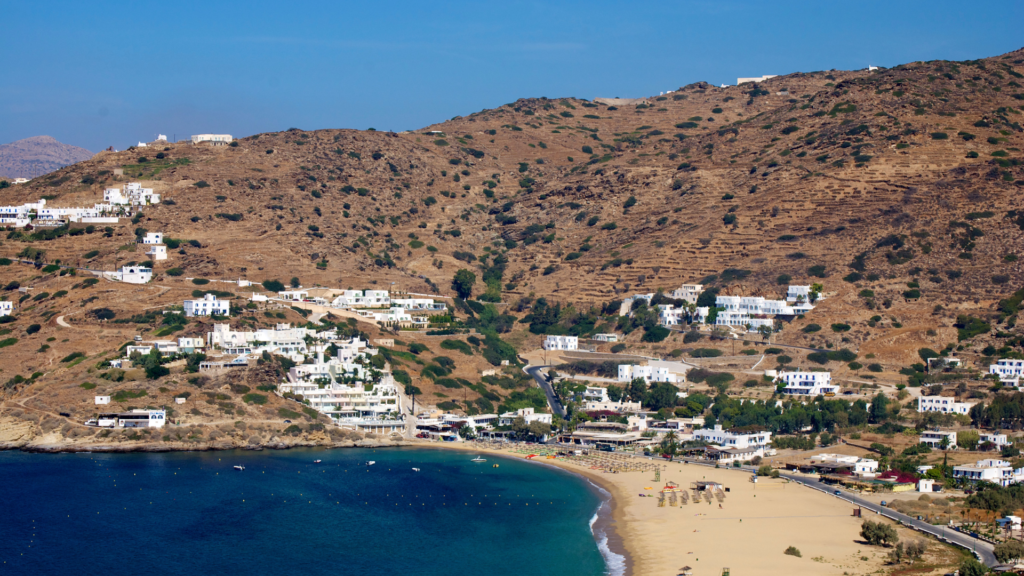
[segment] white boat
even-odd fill
[[[470,461],[479,463],[482,462],[486,462],[486,459],[485,459],[480,456],[478,456],[473,459]]]
[[[412,468],[412,470],[416,472],[420,472],[420,468],[414,468],[416,467]]]
[[[241,465],[236,465],[232,467],[236,470],[243,471],[245,470],[245,467]]]
[[[314,463],[318,464],[322,462],[322,460],[318,459],[316,460],[314,460],[313,464]]]
[[[375,461],[367,461],[367,464],[368,466],[376,464],[375,463]]]

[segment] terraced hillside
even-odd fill
[[[16,234],[3,241],[0,254],[13,258],[28,247],[46,251],[38,259],[106,270],[144,257],[130,250],[139,228],[182,240],[156,268],[164,283],[171,268],[187,277],[255,280],[300,278],[302,283],[342,287],[394,287],[410,291],[452,294],[451,279],[462,268],[476,272],[475,297],[507,303],[519,318],[539,296],[584,310],[638,292],[666,290],[699,281],[727,293],[780,296],[786,283],[823,282],[828,297],[812,315],[785,328],[779,341],[800,345],[838,345],[875,355],[888,373],[917,360],[919,347],[965,346],[957,354],[980,364],[1007,341],[994,336],[1012,333],[1014,309],[1002,314],[1004,325],[958,344],[958,329],[971,319],[998,321],[997,303],[1024,283],[1020,261],[1024,220],[1021,203],[1024,102],[1024,51],[970,62],[920,62],[874,71],[824,71],[780,76],[761,83],[719,88],[700,82],[667,94],[617,106],[575,98],[529,98],[406,133],[344,130],[291,130],[245,137],[230,147],[174,145],[103,154],[0,193],[4,205],[46,197],[53,206],[96,202],[105,187],[140,180],[170,200],[111,230],[45,240]],[[803,331],[811,325],[848,324],[846,332]],[[527,349],[537,343],[536,335],[520,334],[515,341]],[[676,345],[653,345],[662,354]]]

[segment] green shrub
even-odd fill
[[[710,358],[722,356],[724,354],[721,350],[709,348],[699,348],[694,350],[690,353],[691,357],[698,358]]]
[[[821,330],[821,325],[811,323],[806,326],[801,330],[805,333],[811,333],[816,332]]]
[[[248,393],[243,396],[242,399],[244,402],[250,404],[263,405],[267,403],[268,398],[266,395],[255,393]]]
[[[184,273],[183,269],[179,268],[171,268],[166,271],[167,276],[180,276],[184,274]]]
[[[200,278],[194,278],[193,280],[192,278],[192,283],[196,285],[204,285],[209,284],[209,280],[208,279]]]
[[[619,353],[625,350],[627,346],[623,343],[619,343],[614,345],[610,348],[610,349],[612,353]]]
[[[841,323],[833,323],[830,328],[835,332],[839,333],[840,332],[845,332],[851,330],[851,326],[849,324]]]
[[[60,362],[65,363],[71,362],[79,358],[84,358],[85,354],[82,352],[74,352],[64,357]]]
[[[101,253],[97,250],[93,250],[88,252],[83,255],[83,258],[87,259],[91,259],[99,255]]]
[[[868,371],[879,373],[877,372],[882,372],[884,369],[881,364],[876,363],[872,363],[867,366]]]

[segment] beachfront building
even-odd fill
[[[816,372],[794,371],[779,373],[775,380],[776,384],[786,384],[781,393],[789,395],[798,395],[813,396],[824,395],[831,396],[837,394],[840,386],[832,384],[831,372]]]
[[[503,413],[499,417],[499,426],[511,426],[517,418],[523,418],[527,425],[531,424],[534,422],[539,422],[548,424],[552,424],[552,414],[535,412],[535,408],[522,408],[515,411]]]
[[[957,433],[954,431],[943,431],[935,430],[933,431],[923,431],[920,437],[920,443],[925,444],[934,449],[942,449],[943,438],[947,443],[947,449],[957,449]]]
[[[112,428],[162,428],[166,423],[166,410],[154,410],[134,409],[130,411],[122,413],[103,413],[99,414],[97,419],[86,422],[86,426],[94,426]]]
[[[574,336],[563,336],[549,335],[546,338],[542,346],[544,350],[573,351],[578,350],[578,337]]]
[[[104,202],[113,206],[141,206],[160,203],[161,199],[160,195],[155,193],[152,188],[143,188],[140,182],[130,182],[125,184],[124,188],[108,188],[104,190]]]
[[[1020,387],[1020,380],[1024,372],[1024,360],[1012,359],[999,359],[996,364],[990,365],[990,374],[996,375],[1002,384],[1016,387]]]
[[[670,297],[676,300],[683,300],[691,304],[696,304],[698,298],[703,291],[703,285],[695,284],[687,285],[685,284],[670,293]]]
[[[592,339],[596,341],[603,342],[607,342],[611,343],[618,342],[618,335],[613,333],[608,334],[595,334]]]
[[[0,301],[0,317],[4,316],[13,315],[13,301]]]
[[[622,400],[615,402],[609,398],[606,388],[600,387],[592,387],[588,386],[583,393],[583,410],[588,412],[599,411],[606,411],[622,413],[635,413],[641,411],[641,403]]]
[[[676,383],[679,379],[676,374],[670,373],[667,367],[661,367],[643,366],[628,364],[618,365],[618,381],[623,382],[630,382],[636,378],[643,378],[647,383],[654,382],[659,382]]]
[[[715,425],[714,429],[700,429],[693,432],[694,439],[719,446],[723,448],[744,449],[753,448],[757,455],[763,456],[765,450],[771,442],[771,432],[766,431],[750,433],[735,433],[723,430],[722,425]],[[719,454],[717,458],[729,458],[730,454]],[[733,456],[741,456],[733,453]]]
[[[854,473],[859,476],[866,477],[872,477],[878,473],[879,466],[879,462],[873,459],[859,458],[855,464]]]
[[[558,436],[558,443],[577,445],[583,447],[624,447],[651,441],[643,435],[647,428],[647,419],[645,414],[627,416],[627,423],[611,422],[604,419],[600,420],[580,423],[575,430],[569,433],[563,433]]]
[[[1024,468],[1014,469],[1009,461],[995,459],[978,460],[975,464],[967,464],[953,467],[953,479],[961,479],[972,483],[982,481],[1000,485],[1004,487],[1021,482],[1024,478]]]
[[[230,303],[226,300],[219,300],[212,294],[205,294],[201,300],[184,300],[184,310],[186,317],[207,316],[230,316]]]
[[[955,398],[943,396],[923,396],[918,399],[918,412],[938,412],[948,414],[968,415],[972,406],[976,403],[956,402]]]
[[[191,136],[191,141],[193,145],[203,143],[208,143],[217,146],[222,146],[230,144],[233,140],[233,137],[229,134],[200,134]]]

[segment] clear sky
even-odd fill
[[[734,84],[738,76],[889,66],[917,60],[983,58],[1024,47],[1024,2],[955,2],[944,0],[871,2],[661,1],[506,2],[200,1],[149,2],[0,0],[0,143],[43,134],[95,151],[111,146],[121,149],[162,133],[182,139],[194,133],[228,133],[237,136],[292,128],[367,128],[407,130],[508,103],[520,97],[631,97],[651,95],[697,81]]]

